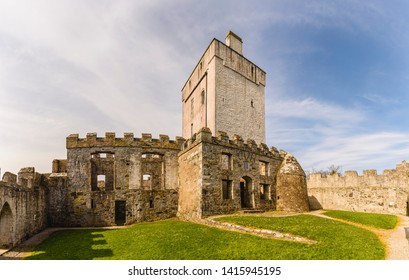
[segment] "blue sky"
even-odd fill
[[[408,159],[409,147],[408,107],[409,103],[409,1],[219,1],[81,1],[77,0],[57,1],[32,1],[0,0],[0,169],[17,173],[21,167],[34,166],[38,172],[50,172],[52,159],[66,157],[65,138],[72,133],[79,133],[82,138],[89,132],[97,132],[102,137],[106,131],[114,131],[120,138],[124,132],[134,132],[136,137],[142,133],[167,134],[172,138],[181,134],[181,88],[205,49],[214,37],[223,41],[227,31],[232,30],[243,38],[243,54],[267,72],[266,103],[267,144],[290,152],[296,156],[305,170],[324,169],[333,164],[342,166],[343,170],[383,169],[394,168],[396,164]]]

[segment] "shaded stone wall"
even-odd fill
[[[35,172],[34,168],[22,168],[17,176],[8,172],[4,174],[3,179],[0,183],[0,247],[8,248],[16,245],[40,231],[47,226],[47,194],[44,185],[46,180],[43,175]]]
[[[75,134],[67,137],[67,191],[66,208],[67,214],[63,224],[74,226],[104,226],[120,224],[130,224],[136,222],[167,218],[176,216],[178,195],[178,152],[185,139],[179,138],[175,141],[171,141],[167,135],[160,135],[160,139],[152,139],[151,134],[142,134],[142,138],[134,138],[133,133],[125,133],[124,138],[116,138],[114,133],[106,133],[105,137],[99,137],[94,133],[88,133],[87,138],[81,139]]]
[[[240,136],[235,135],[231,141],[225,132],[218,132],[216,137],[212,137],[211,131],[207,128],[202,128],[194,137],[186,142],[179,158],[180,171],[179,208],[178,214],[180,218],[195,219],[208,215],[227,213],[232,213],[241,209],[259,209],[266,210],[275,209],[276,185],[275,178],[282,159],[275,148],[268,149],[264,144],[257,145],[253,140],[248,140],[246,144]]]
[[[344,177],[337,174],[324,177],[320,174],[311,174],[307,181],[310,204],[312,209],[335,209],[364,212],[383,213],[387,213],[404,215],[408,214],[409,175],[409,164],[405,161],[396,165],[396,169],[384,170],[382,175],[378,175],[376,170],[364,170],[362,176],[358,176],[357,171],[346,171]]]

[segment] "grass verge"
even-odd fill
[[[393,229],[397,226],[398,222],[398,217],[394,215],[386,214],[378,214],[370,213],[354,212],[335,210],[328,210],[323,214],[327,216],[344,220],[349,221],[360,224],[382,229]]]

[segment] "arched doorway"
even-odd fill
[[[12,227],[13,221],[12,212],[10,207],[8,203],[6,202],[3,206],[0,212],[0,247],[4,248],[8,248],[12,247],[13,243],[12,240]]]
[[[252,179],[250,178],[251,177],[245,176],[240,179],[240,192],[241,204],[241,208],[251,208],[253,207],[252,202]]]

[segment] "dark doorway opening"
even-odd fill
[[[118,200],[116,201],[115,202],[115,224],[118,225],[124,225],[126,221],[126,201]]]
[[[241,208],[252,208],[252,194],[251,189],[252,183],[251,185],[252,179],[246,176],[240,179],[240,192],[241,204]]]

